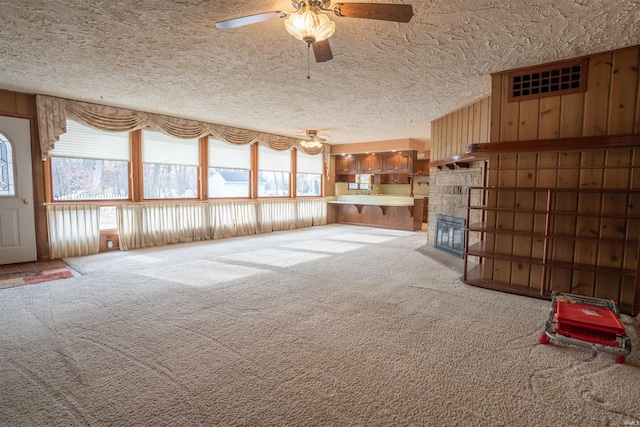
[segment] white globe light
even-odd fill
[[[304,9],[290,15],[285,20],[285,28],[291,35],[304,42],[310,44],[327,39],[335,32],[335,23],[331,21],[325,14],[319,14],[310,6],[305,6]]]

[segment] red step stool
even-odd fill
[[[614,354],[616,363],[624,363],[626,357],[631,351],[631,341],[626,335],[626,330],[620,319],[619,311],[614,301],[560,292],[556,291],[552,297],[552,306],[550,316],[545,326],[545,330],[539,340],[541,344],[547,344],[551,342],[556,342],[593,348],[597,350]]]

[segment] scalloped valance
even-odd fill
[[[41,95],[36,95],[37,114],[40,136],[40,145],[43,156],[47,157],[49,151],[53,149],[60,136],[66,132],[66,122],[68,118],[88,126],[102,130],[121,132],[137,130],[146,127],[179,138],[191,139],[204,137],[210,135],[217,139],[233,144],[248,144],[256,142],[269,148],[282,151],[295,148],[311,155],[324,154],[325,165],[329,164],[330,149],[326,144],[318,148],[309,149],[302,146],[299,139],[226,126],[215,124],[107,106]]]

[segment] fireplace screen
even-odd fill
[[[443,251],[447,252],[460,258],[464,257],[463,252],[465,244],[465,232],[464,228],[466,223],[466,219],[441,215],[437,215],[436,220],[436,235],[434,247]]]

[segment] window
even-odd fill
[[[144,198],[151,199],[176,198],[194,198],[198,197],[197,176],[199,161],[199,152],[198,139],[181,139],[145,129],[142,134],[143,179],[144,187]]]
[[[0,133],[0,196],[15,196],[15,185],[14,181],[15,177],[13,154],[11,143]]]
[[[348,183],[348,190],[372,190],[372,175],[364,174],[355,174],[355,183]]]
[[[72,121],[67,121],[67,132],[61,135],[54,149],[50,151],[52,179],[52,200],[120,199],[129,199],[129,182],[128,163],[130,159],[129,150],[129,132],[112,132],[97,130]]]
[[[211,198],[219,198],[226,197],[230,198],[249,197],[250,193],[249,179],[251,166],[251,144],[236,145],[217,140],[209,136],[208,163],[208,196]]]
[[[265,197],[289,196],[290,192],[289,184],[291,168],[291,150],[277,151],[263,146],[259,146],[258,157],[258,196]]]
[[[297,170],[296,193],[297,196],[321,196],[321,182],[323,167],[323,155],[309,155],[299,150],[297,152]]]

